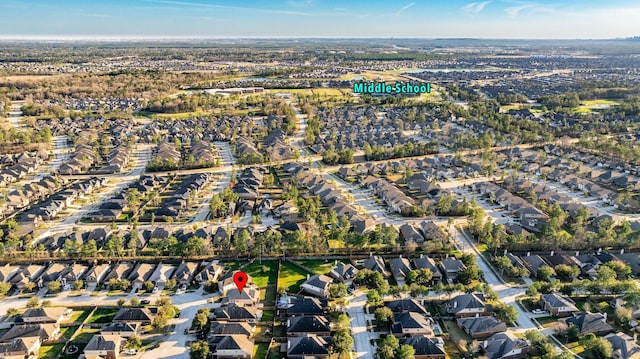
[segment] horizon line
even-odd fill
[[[25,41],[29,42],[44,41],[72,42],[76,41],[99,42],[120,42],[143,41],[192,41],[197,40],[201,41],[224,40],[312,40],[316,39],[339,40],[500,40],[541,41],[593,41],[624,40],[637,38],[639,36],[622,37],[592,38],[528,38],[524,37],[516,38],[494,37],[448,37],[444,36],[434,37],[408,36],[392,36],[388,37],[372,36],[203,36],[199,35],[189,36],[124,36],[106,35],[102,36],[74,35],[0,35],[0,42],[15,41]]]

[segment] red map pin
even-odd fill
[[[234,274],[233,279],[240,293],[241,293],[246,284],[248,280],[248,276],[245,272],[239,271]]]

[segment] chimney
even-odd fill
[[[527,252],[527,256],[530,256],[531,255],[530,252]]]
[[[307,280],[309,280],[310,276],[311,275],[307,274]]]
[[[550,256],[554,256],[554,252],[553,249],[550,253]]]
[[[620,251],[620,254],[624,254],[624,249],[623,247]]]
[[[606,322],[607,318],[607,314],[605,311],[603,314],[603,322]]]
[[[575,256],[579,256],[579,251],[576,251],[576,252]]]

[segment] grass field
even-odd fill
[[[327,262],[323,260],[301,260],[303,261],[298,261],[300,264],[312,270],[318,274],[326,274],[331,271],[331,270],[335,265],[335,261],[329,261]]]
[[[73,340],[73,342],[84,343],[88,343],[92,337],[100,331],[99,329],[83,329]]]
[[[269,351],[269,343],[257,343],[254,347],[254,352],[252,357],[258,359],[265,359]]]
[[[316,89],[312,89],[313,94],[328,96],[342,96],[343,92],[339,89],[333,88],[314,88]]]
[[[73,323],[77,322],[81,323],[82,322],[87,318],[91,311],[92,310],[88,309],[86,310],[82,310],[74,311],[72,312],[68,321],[69,322]]]
[[[38,354],[38,358],[41,359],[50,359],[57,358],[59,354],[62,350],[65,344],[66,343],[57,343],[59,344],[46,345],[42,345],[39,350]]]
[[[276,284],[277,275],[278,263],[277,261],[263,261],[261,264],[257,261],[243,268],[243,271],[249,275],[251,279],[251,281],[261,288],[264,288],[268,285],[272,284]]]
[[[309,273],[294,265],[288,262],[282,262],[280,269],[280,275],[278,279],[278,288],[286,288],[288,293],[298,293],[300,290],[300,286],[306,279],[308,274],[312,276],[312,273]]]
[[[119,308],[98,308],[87,322],[88,323],[107,323],[111,322],[117,313]]]

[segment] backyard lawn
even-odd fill
[[[301,260],[297,262],[306,267],[312,270],[318,274],[325,274],[329,273],[336,263],[336,261],[314,260]],[[338,260],[344,262],[344,260]]]
[[[113,319],[117,313],[119,309],[117,308],[98,308],[87,322],[88,323],[110,323]]]
[[[252,357],[258,359],[265,359],[269,350],[269,343],[257,343],[254,348],[254,352]]]
[[[76,323],[76,322],[80,323],[84,321],[87,318],[91,311],[90,309],[85,309],[87,310],[74,310],[71,314],[69,319],[68,322],[72,323]]]
[[[276,284],[277,273],[278,265],[278,261],[263,261],[261,264],[257,261],[243,268],[243,271],[248,274],[251,279],[251,281],[261,288],[264,288],[271,284]]]
[[[284,288],[290,293],[297,294],[300,290],[300,285],[307,279],[307,275],[313,275],[313,273],[309,273],[306,271],[288,262],[282,262],[280,269],[280,274],[278,280],[278,288]]]
[[[46,345],[42,345],[39,350],[38,354],[38,358],[50,359],[57,358],[59,354],[62,350],[65,344],[66,343],[57,343],[59,344]]]

